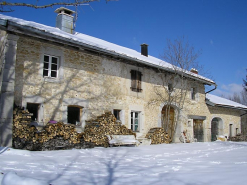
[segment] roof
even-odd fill
[[[224,98],[214,95],[210,94],[206,94],[206,102],[208,105],[222,107],[234,108],[235,109],[247,110],[247,106],[241,104]]]
[[[20,27],[23,29],[30,30],[35,33],[34,36],[37,36],[37,31],[39,34],[43,34],[55,36],[57,40],[62,39],[67,42],[71,42],[76,43],[83,46],[91,49],[103,51],[107,53],[112,55],[116,55],[120,57],[124,57],[129,60],[133,60],[138,62],[149,66],[166,70],[174,73],[174,67],[169,63],[162,60],[149,55],[148,57],[141,55],[141,53],[131,49],[111,43],[101,39],[97,38],[84,34],[76,32],[75,34],[71,34],[63,31],[58,28],[53,27],[41,24],[34,22],[8,16],[0,14],[0,26],[4,26],[8,29],[12,29],[8,31],[17,32],[18,34],[18,30],[13,28],[8,28],[9,25],[13,25],[16,27]],[[185,71],[186,75],[191,78],[202,82],[208,85],[216,85],[216,83],[212,80],[197,74],[193,73],[189,71]],[[21,32],[25,34],[27,32]]]

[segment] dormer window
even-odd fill
[[[142,73],[140,71],[132,70],[131,71],[131,85],[130,89],[133,91],[138,92],[142,92],[141,83],[142,77]]]

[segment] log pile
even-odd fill
[[[147,134],[146,137],[147,138],[152,140],[151,144],[160,144],[164,143],[168,144],[171,143],[172,140],[171,139],[169,135],[168,136],[168,132],[167,134],[164,129],[159,127],[155,127],[157,128],[151,128]]]
[[[235,142],[247,141],[247,137],[242,134],[237,134],[236,136],[230,137],[229,137],[228,141],[237,141]]]
[[[87,121],[86,124],[84,132],[84,137],[85,141],[91,142],[95,143],[96,146],[102,146],[107,147],[109,146],[108,141],[108,137],[107,139],[106,135],[136,135],[132,130],[123,125],[121,125],[121,121],[120,123],[111,112],[107,112],[107,113],[97,117],[97,119]]]
[[[21,109],[17,107],[14,111],[13,120],[13,147],[19,149],[36,150],[34,151],[45,150],[67,149],[76,148],[90,148],[94,147],[94,143],[85,142],[83,133],[77,133],[76,130],[75,125],[65,124],[61,122],[54,124],[49,123],[40,131],[37,130],[35,126],[30,124],[31,122],[31,118],[32,114],[31,114],[26,110]]]

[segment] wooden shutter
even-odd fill
[[[142,76],[141,72],[137,71],[137,92],[141,92],[142,88],[141,90],[141,74]]]
[[[132,70],[131,70],[131,88],[134,92],[136,89],[137,84],[136,73],[138,71]]]
[[[131,90],[133,91],[140,92],[142,91],[141,86],[141,77],[142,79],[141,75],[142,76],[141,72],[135,70],[131,70]]]

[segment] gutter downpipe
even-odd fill
[[[239,116],[241,117],[247,114],[247,112],[246,112],[243,114]]]
[[[215,86],[214,88],[204,93],[206,94],[211,92],[217,89],[217,85],[215,83],[214,87]]]

